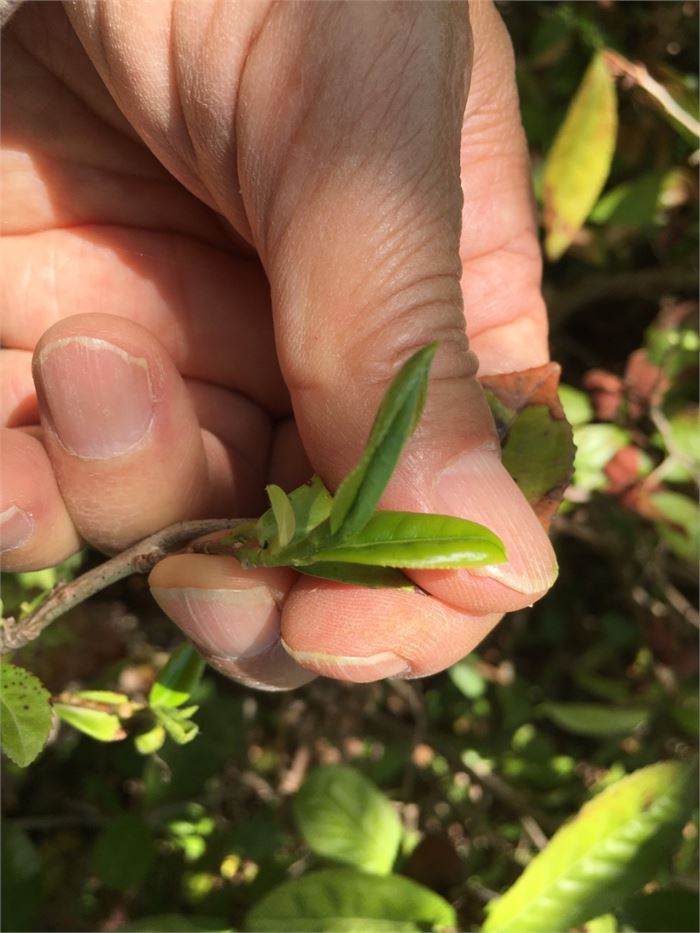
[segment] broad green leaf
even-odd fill
[[[696,472],[700,466],[700,425],[699,410],[696,405],[677,412],[669,418],[669,425],[671,441],[673,445],[673,452],[677,452],[687,460]]]
[[[81,732],[98,741],[107,742],[118,741],[126,737],[119,718],[114,714],[99,710],[95,710],[90,708],[60,703],[54,703],[53,708],[59,718]]]
[[[632,929],[641,933],[657,933],[662,930],[671,930],[675,933],[696,933],[700,929],[699,922],[700,905],[697,891],[693,891],[678,888],[637,895],[627,900],[622,907],[622,918],[626,925],[631,925]]]
[[[346,563],[321,562],[304,565],[295,565],[298,571],[305,574],[357,586],[372,588],[392,588],[408,590],[413,590],[416,586],[403,572],[396,568]]]
[[[287,494],[279,486],[272,484],[266,487],[266,491],[269,497],[277,528],[276,543],[280,548],[287,547],[294,535],[296,522],[293,507]]]
[[[391,384],[379,408],[363,455],[359,463],[340,485],[334,497],[330,517],[330,530],[335,535],[341,533],[343,537],[355,534],[362,529],[374,511],[389,480],[403,448],[420,418],[425,403],[429,370],[438,345],[433,343],[418,351],[407,361]]]
[[[111,821],[101,832],[96,841],[92,861],[95,873],[105,886],[119,890],[126,890],[140,885],[146,877],[155,859],[155,843],[151,832],[144,820],[132,814],[122,814]]]
[[[129,702],[129,697],[125,694],[112,691],[102,690],[83,690],[73,694],[78,699],[107,705],[120,706]]]
[[[332,498],[319,476],[315,474],[310,481],[295,489],[289,494],[288,499],[293,511],[295,528],[292,540],[297,541],[305,537],[315,528],[328,518],[332,505]],[[254,530],[254,536],[262,546],[268,544],[273,540],[278,526],[271,508],[258,521]]]
[[[166,735],[165,729],[160,723],[149,730],[136,736],[134,740],[135,747],[140,754],[146,755],[155,753],[162,747],[165,741]]]
[[[545,249],[550,261],[559,258],[568,248],[595,204],[609,174],[617,136],[617,111],[615,83],[600,54],[595,54],[569,107],[564,121],[547,156],[544,173],[544,221],[546,230]]]
[[[205,666],[204,661],[190,643],[185,642],[172,653],[167,663],[160,672],[149,693],[149,705],[154,709],[167,707],[172,708],[180,706],[188,700],[192,692],[199,682]]]
[[[585,424],[591,421],[593,417],[593,408],[589,396],[584,392],[571,386],[564,384],[560,384],[558,391],[559,397],[567,420],[573,426],[577,426]]]
[[[454,909],[442,898],[429,889],[405,877],[394,875],[383,877],[363,873],[350,869],[329,869],[310,873],[276,887],[255,905],[246,917],[246,929],[260,933],[279,931],[323,931],[334,933],[417,933],[421,931],[455,930],[458,926]]]
[[[233,929],[223,918],[188,916],[177,914],[164,914],[137,919],[120,928],[118,933],[233,933]]]
[[[502,462],[529,502],[537,502],[562,483],[562,477],[570,477],[571,461],[571,429],[566,420],[555,420],[545,405],[528,408],[519,413],[510,427],[502,449]]]
[[[615,909],[651,877],[658,864],[666,858],[690,809],[691,770],[678,762],[663,762],[640,770],[620,780],[586,804],[575,818],[557,832],[543,851],[535,857],[512,887],[501,897],[489,905],[483,933],[551,933],[574,928],[588,920]]]
[[[645,722],[649,715],[648,709],[641,707],[618,707],[601,704],[581,702],[550,702],[542,705],[539,710],[559,727],[574,734],[593,737],[628,734]]]
[[[172,739],[179,745],[184,745],[189,743],[197,736],[199,729],[198,725],[187,718],[177,714],[180,711],[161,707],[157,707],[155,712],[160,722]]]
[[[340,562],[406,568],[453,568],[498,563],[506,560],[505,551],[499,538],[483,526],[460,518],[422,513],[381,511],[375,514],[358,533],[336,544],[332,543],[314,553],[314,562]]]
[[[656,524],[660,535],[678,556],[696,566],[700,555],[700,510],[695,500],[676,492],[665,490],[654,493],[649,496],[650,502],[660,517]]]
[[[51,725],[51,715],[50,696],[37,677],[24,669],[8,663],[0,663],[0,741],[2,752],[20,767],[25,767],[37,757],[47,740]]]
[[[386,875],[390,872],[396,858],[402,833],[400,821],[389,801],[366,777],[353,768],[341,766],[329,766],[316,769],[309,774],[293,802],[294,813],[299,829],[307,844],[317,855],[343,863],[373,874]]]
[[[477,699],[486,693],[486,681],[471,658],[467,657],[448,668],[447,673],[450,679],[457,689],[468,699]]]

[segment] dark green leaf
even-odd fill
[[[177,707],[186,702],[199,681],[204,669],[204,661],[190,643],[185,642],[172,653],[167,663],[160,672],[149,693],[149,705],[154,708]]]
[[[690,770],[679,763],[663,762],[640,770],[620,780],[585,805],[576,817],[557,832],[543,851],[533,859],[515,884],[501,897],[489,905],[483,933],[555,933],[577,927],[588,920],[615,909],[651,877],[658,864],[667,857],[669,849],[678,839],[679,830],[690,809]]]
[[[366,874],[350,869],[329,869],[311,873],[278,886],[253,907],[246,919],[246,928],[257,933],[277,931],[326,931],[334,933],[412,933],[457,929],[457,920],[453,908],[437,894],[405,877],[394,875],[383,877]]]
[[[154,916],[146,917],[135,920],[119,928],[119,933],[233,933],[233,928],[222,918],[214,918],[194,916],[190,917],[177,914],[165,914]]]
[[[29,836],[21,829],[10,823],[3,823],[0,835],[1,842],[2,890],[2,930],[18,932],[38,930],[35,918],[40,905],[42,883],[40,854]]]
[[[372,874],[385,875],[390,872],[396,858],[402,833],[400,821],[389,801],[367,778],[353,768],[340,766],[328,766],[314,771],[309,774],[294,800],[294,814],[301,833],[308,845],[317,855],[350,865]]]
[[[600,736],[629,734],[647,720],[650,711],[643,707],[618,707],[601,704],[580,702],[550,702],[542,705],[539,710],[561,728],[573,734],[596,737]]]
[[[433,514],[383,511],[375,514],[358,533],[336,545],[332,543],[314,554],[314,562],[337,562],[408,568],[454,568],[504,562],[506,558],[503,546],[499,538],[483,526],[463,519]]]
[[[98,741],[107,742],[117,741],[126,737],[119,719],[114,713],[61,703],[54,703],[53,708],[59,718],[81,732]]]
[[[607,179],[615,147],[617,132],[617,111],[615,83],[601,55],[596,54],[585,74],[547,157],[544,174],[545,225],[547,232],[545,243],[546,255],[553,260],[559,258],[569,246],[591,211]]]
[[[372,515],[390,478],[404,445],[415,428],[424,407],[430,367],[438,345],[433,343],[418,351],[407,361],[391,384],[380,406],[361,460],[341,484],[335,495],[330,515],[330,530],[335,535],[350,536],[361,530]]]
[[[572,448],[571,429],[566,420],[555,420],[545,405],[528,407],[517,415],[510,427],[502,451],[502,462],[529,502],[537,502],[562,484],[562,477],[566,480],[570,473]]]
[[[47,740],[51,725],[51,717],[50,696],[37,677],[24,669],[8,663],[0,663],[0,740],[3,753],[21,767],[25,767],[37,757]]]
[[[659,218],[659,201],[665,174],[661,172],[651,172],[629,182],[622,183],[606,193],[597,203],[590,214],[590,222],[597,224],[617,224],[644,230],[653,225]]]
[[[155,857],[155,846],[152,834],[145,822],[138,817],[130,814],[123,814],[112,820],[98,836],[93,854],[93,863],[96,874],[106,886],[119,890],[126,890],[142,883],[150,870]]]
[[[413,590],[416,586],[404,573],[395,568],[346,563],[321,562],[304,565],[295,565],[298,571],[305,574],[357,586],[372,588],[394,588],[408,590]]]

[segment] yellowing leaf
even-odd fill
[[[545,249],[548,259],[555,260],[565,252],[593,208],[608,176],[615,147],[617,128],[616,94],[614,81],[601,56],[597,54],[593,59],[570,105],[566,116],[547,157],[544,174],[544,221],[546,230]]]

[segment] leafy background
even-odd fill
[[[545,276],[554,358],[563,363],[563,400],[578,446],[575,477],[553,529],[562,574],[551,594],[534,608],[510,615],[476,652],[444,674],[417,683],[393,682],[355,687],[322,680],[288,695],[253,694],[200,667],[148,596],[143,579],[131,578],[75,610],[11,660],[37,675],[53,696],[56,713],[46,749],[28,768],[3,760],[2,921],[3,930],[474,929],[698,930],[698,816],[692,784],[698,732],[697,577],[698,522],[697,325],[697,176],[693,160],[698,141],[634,80],[600,78],[601,50],[613,50],[645,68],[688,113],[697,117],[698,6],[690,3],[503,3],[500,7],[515,43],[524,122],[531,149],[534,183],[548,255]],[[5,610],[39,597],[58,579],[98,559],[87,553],[60,570],[3,577]],[[4,670],[3,702],[33,685]],[[568,138],[552,145],[578,92],[578,122],[567,121]],[[607,102],[612,93],[618,108],[617,132]],[[10,734],[11,717],[3,716],[3,745]]]

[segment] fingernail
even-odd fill
[[[122,455],[139,444],[148,430],[153,416],[153,405],[147,362],[102,339],[87,337],[70,337],[53,341],[43,348],[37,362],[37,372],[43,401],[53,428],[61,443],[69,452],[81,458],[100,460]]]
[[[280,610],[269,589],[263,585],[238,589],[184,588],[152,587],[151,593],[161,608],[204,652],[218,657],[237,660],[254,658],[267,650],[279,640],[280,622]]]
[[[501,463],[495,450],[482,448],[462,454],[449,463],[437,478],[430,505],[433,509],[481,523],[497,534],[503,540],[508,562],[467,569],[470,574],[491,578],[522,594],[541,594],[550,588],[557,576],[556,558],[551,544],[538,519],[513,480]]]
[[[0,551],[5,552],[22,546],[28,542],[33,533],[35,525],[33,518],[21,508],[13,505],[0,513]]]
[[[297,663],[324,676],[359,683],[363,683],[375,681],[390,677],[395,677],[410,673],[410,667],[406,660],[389,651],[378,653],[365,657],[338,656],[319,652],[295,651],[282,639],[283,647]]]

